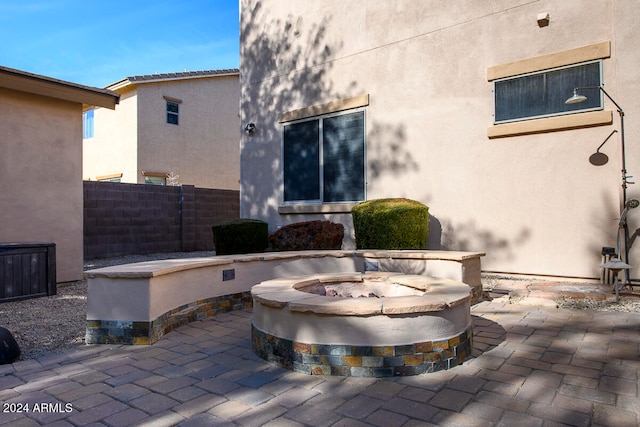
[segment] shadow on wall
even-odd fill
[[[370,179],[378,178],[384,175],[391,175],[395,177],[412,172],[416,172],[420,169],[418,163],[412,156],[410,151],[407,147],[407,139],[405,130],[403,125],[395,125],[382,123],[377,120],[371,120],[373,123],[370,127],[367,149],[368,163],[368,171]],[[405,195],[393,195],[393,197],[399,197]]]
[[[516,236],[509,238],[480,227],[472,220],[462,223],[445,223],[444,227],[438,218],[430,215],[429,222],[429,234],[427,242],[427,249],[444,250],[480,251],[487,253],[493,262],[501,260],[509,261],[515,259],[518,251],[531,237],[531,228],[522,226]],[[602,247],[607,246],[615,247],[618,222],[620,214],[617,210],[610,194],[602,194],[602,200],[601,209],[592,215],[593,221],[585,232],[584,239],[574,244],[586,246],[586,251],[592,259],[593,267],[588,277],[599,277],[602,272],[600,268]],[[550,259],[560,256],[557,252],[551,250],[544,253],[539,253],[537,257],[540,263],[540,271],[545,271],[545,263],[553,264],[555,260]],[[640,234],[639,230],[630,230],[630,244],[631,248]],[[551,248],[556,246],[557,242],[550,240],[547,245]],[[554,238],[563,239],[563,235],[558,235]]]
[[[306,29],[301,17],[288,16],[286,21],[269,19],[264,5],[259,1],[249,6],[243,6],[241,25],[241,79],[242,85],[241,106],[241,118],[243,125],[254,121],[256,125],[255,133],[244,136],[241,154],[242,174],[241,179],[242,189],[241,193],[242,215],[246,217],[258,218],[267,220],[277,215],[277,206],[280,202],[279,190],[282,185],[280,131],[277,119],[280,113],[309,105],[308,100],[316,103],[328,93],[334,93],[334,88],[324,79],[332,64],[328,61],[334,49],[324,42],[327,19]],[[303,44],[298,42],[303,34],[310,43]]]
[[[615,248],[617,254],[617,235],[619,228],[620,212],[616,206],[616,194],[612,192],[604,192],[601,197],[602,201],[601,208],[593,214],[594,222],[590,231],[589,230],[588,249],[589,253],[593,253],[593,266],[594,275],[601,276],[603,270],[599,268],[602,260],[602,247],[611,247]],[[629,229],[629,245],[631,251],[640,231],[640,229],[635,230]],[[624,234],[620,229],[621,247],[621,252],[624,252]],[[619,278],[625,277],[624,273],[620,273]],[[623,258],[624,254],[618,254],[619,257]],[[631,260],[632,256],[630,255],[630,264],[634,265]],[[632,269],[630,275],[634,276]],[[636,212],[631,211],[631,215]]]
[[[483,229],[476,225],[475,221],[471,220],[465,223],[455,224],[446,224],[444,227],[438,218],[430,215],[429,220],[429,235],[427,241],[427,248],[437,250],[481,251],[490,255],[493,260],[504,259],[508,260],[513,258],[519,246],[525,243],[530,237],[530,230],[523,226],[517,236],[511,239],[502,237],[491,231]]]
[[[442,250],[442,225],[437,217],[429,214],[429,233],[427,239],[427,249],[438,250]]]
[[[307,25],[302,17],[289,15],[285,20],[269,18],[268,5],[256,2],[242,11],[241,34],[241,80],[242,84],[241,111],[241,124],[254,122],[257,128],[251,135],[244,134],[241,154],[243,167],[241,199],[243,216],[268,220],[278,217],[277,208],[281,201],[282,175],[280,126],[277,122],[278,116],[283,112],[360,95],[369,92],[355,81],[339,83],[345,89],[338,89],[330,75],[334,65],[333,60],[343,48],[341,43],[332,45],[327,42],[327,25],[331,20],[331,16],[324,17],[320,22]],[[406,133],[403,126],[384,123],[367,112],[367,164],[369,181],[388,173],[397,176],[419,168],[406,146]],[[309,220],[310,216],[295,215],[283,219],[280,224]],[[347,159],[343,159],[346,164],[337,167],[348,169]],[[392,198],[398,194],[384,194]]]

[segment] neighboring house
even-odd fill
[[[83,172],[84,180],[95,180],[164,185],[188,184],[199,187],[237,190],[239,186],[239,136],[240,132],[238,112],[239,92],[239,73],[237,69],[171,73],[128,77],[106,87],[122,95],[117,110],[113,111],[102,108],[89,109],[84,113]]]
[[[640,174],[640,47],[640,10],[635,2],[590,0],[423,2],[408,0],[295,2],[246,0],[241,2],[241,127],[253,122],[253,132],[244,132],[241,141],[241,216],[266,220],[272,231],[284,224],[322,218],[345,224],[349,233],[344,245],[353,246],[350,208],[359,201],[388,197],[406,197],[424,202],[431,210],[429,248],[486,251],[483,271],[583,278],[599,278],[602,246],[615,247],[622,201],[620,118],[613,103],[596,88],[583,91],[589,101],[579,104],[565,104],[576,86],[602,86],[626,112],[626,164],[630,174]],[[594,167],[588,159],[613,130],[619,131],[599,150],[609,156],[608,164]],[[631,234],[640,226],[640,209],[628,214]],[[630,264],[640,270],[640,248],[631,247]],[[640,198],[640,186],[629,185],[627,198]]]
[[[113,110],[120,96],[112,91],[84,86],[0,66],[0,243],[17,242],[43,242],[56,244],[57,282],[81,280],[83,270],[83,193],[82,170],[82,109],[93,105]]]

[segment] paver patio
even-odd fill
[[[511,304],[501,299],[479,304],[472,308],[474,324],[474,358],[451,370],[416,376],[379,379],[309,376],[274,367],[252,354],[250,331],[251,311],[236,311],[192,323],[169,334],[152,346],[86,346],[11,365],[0,366],[0,425],[23,426],[49,425],[60,426],[104,425],[193,426],[403,426],[436,425],[485,426],[499,425],[536,426],[570,425],[637,426],[640,421],[639,375],[640,371],[640,313],[595,312]],[[18,413],[14,404],[29,404],[29,413]],[[43,403],[60,403],[43,407]]]

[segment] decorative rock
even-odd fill
[[[19,346],[10,331],[4,327],[0,327],[0,364],[8,364],[12,363],[18,359],[21,353]]]
[[[274,251],[318,250],[341,249],[344,232],[344,225],[334,222],[317,220],[291,224],[283,227],[268,237]]]

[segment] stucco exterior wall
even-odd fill
[[[134,183],[138,182],[137,162],[138,158],[137,142],[138,128],[138,99],[134,88],[122,91],[120,101],[115,111],[105,108],[95,108],[94,113],[94,138],[83,139],[83,180],[96,180],[101,177],[110,176],[117,174],[122,174],[122,182],[129,182]]]
[[[164,80],[129,85],[117,90],[123,95],[116,110],[98,109],[94,113],[95,137],[84,140],[85,151],[84,178],[94,180],[98,177],[122,173],[121,183],[145,183],[143,172],[164,173],[178,175],[177,183],[206,188],[239,190],[239,147],[240,129],[238,113],[239,80],[237,75],[177,80]],[[166,97],[179,101],[179,125],[168,124],[166,118]]]
[[[56,244],[57,282],[63,282],[82,279],[83,254],[82,156],[80,144],[82,139],[82,104],[0,88],[0,149],[2,153],[0,160],[0,242],[52,242]]]
[[[489,139],[487,130],[493,127],[493,87],[486,74],[491,67],[609,41],[612,55],[603,60],[603,81],[609,94],[626,110],[627,168],[632,176],[640,158],[636,142],[640,133],[640,104],[632,95],[637,93],[640,37],[635,29],[640,13],[633,1],[599,1],[575,0],[460,2],[363,1],[345,3],[337,0],[310,3],[279,0],[241,2],[241,123],[254,122],[257,128],[255,133],[241,135],[241,216],[265,219],[273,232],[279,225],[323,217],[345,224],[352,234],[349,209],[298,209],[298,214],[282,207],[281,125],[277,118],[284,112],[366,94],[370,95],[366,113],[367,198],[406,197],[418,200],[431,207],[429,249],[484,251],[483,271],[590,278],[599,276],[602,246],[615,246],[621,189],[619,133],[602,148],[610,160],[605,166],[592,166],[587,160],[612,130],[619,129],[619,118],[613,105],[605,99],[605,111],[613,111],[612,125]],[[628,216],[631,233],[640,225],[640,212],[632,211]],[[630,265],[640,265],[640,249],[631,247]],[[549,11],[549,26],[538,27],[537,15]],[[639,190],[631,184],[627,198],[640,197]]]
[[[220,77],[170,81],[159,83],[149,83],[138,86],[139,146],[138,169],[143,170],[172,172],[178,176],[179,183],[208,188],[239,189],[239,136],[240,132],[238,115],[239,81],[237,76]],[[183,101],[179,105],[179,125],[167,124],[166,119],[166,103],[165,96]],[[139,176],[140,183],[145,181]]]

